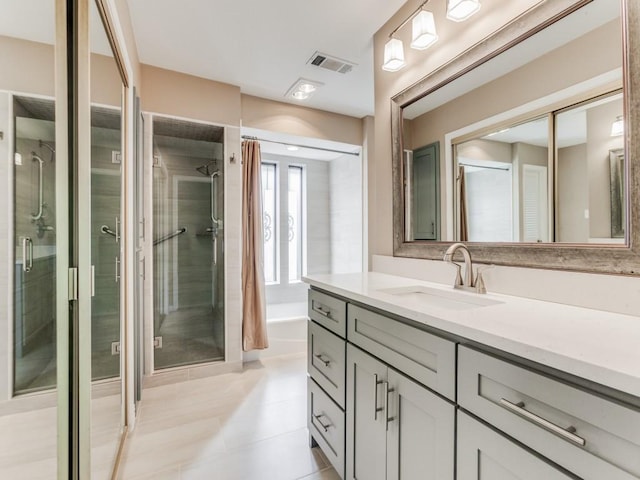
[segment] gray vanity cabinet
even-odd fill
[[[346,419],[347,445],[346,478],[360,480],[441,480],[454,479],[454,452],[455,406],[356,347],[349,344],[347,348],[347,398]]]
[[[307,392],[307,424],[309,431],[311,445],[320,447],[342,479],[344,475],[345,431],[345,369],[346,343],[345,339],[346,323],[346,305],[345,301],[315,290],[309,290],[309,311],[307,354],[308,387]]]
[[[457,447],[457,480],[568,480],[576,478],[544,460],[461,411],[458,414]]]

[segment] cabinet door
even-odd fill
[[[457,472],[457,480],[568,480],[576,478],[518,445],[500,434],[460,411],[458,415]]]
[[[455,406],[439,397],[425,388],[393,370],[389,368],[388,379],[390,392],[386,401],[388,405],[387,460],[387,480],[454,480],[454,456]]]
[[[386,410],[384,390],[387,379],[387,366],[352,345],[347,346],[347,440],[346,478],[350,480],[384,480],[386,475]]]

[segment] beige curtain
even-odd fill
[[[248,351],[256,349],[264,349],[268,347],[266,323],[266,311],[263,248],[263,229],[261,189],[261,155],[259,142],[254,140],[247,140],[242,143],[243,177],[243,205],[242,216],[243,240],[242,275],[243,321],[243,350]]]
[[[468,231],[467,208],[466,188],[465,179],[465,175],[464,166],[459,166],[458,176],[460,192],[459,196],[460,202],[460,236],[459,240],[463,242],[468,240]]]

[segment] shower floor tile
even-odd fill
[[[202,307],[186,308],[166,315],[156,336],[161,336],[163,344],[162,348],[154,350],[156,369],[180,366],[220,360],[224,360],[224,333],[222,321],[216,321],[216,316],[210,307]]]
[[[126,480],[160,479],[259,480],[333,480],[339,478],[318,448],[309,448],[309,439],[306,427],[306,354],[295,354],[245,364],[242,372],[145,389],[137,424],[126,444],[120,478]]]

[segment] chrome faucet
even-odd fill
[[[463,243],[453,243],[446,251],[443,258],[444,261],[449,263],[456,267],[457,271],[456,278],[454,284],[454,288],[467,290],[482,294],[486,293],[486,290],[483,278],[479,269],[477,275],[474,280],[472,260],[470,253],[467,248]],[[454,258],[455,254],[459,249],[462,253],[465,265],[464,280],[461,274],[461,265],[454,262]]]

